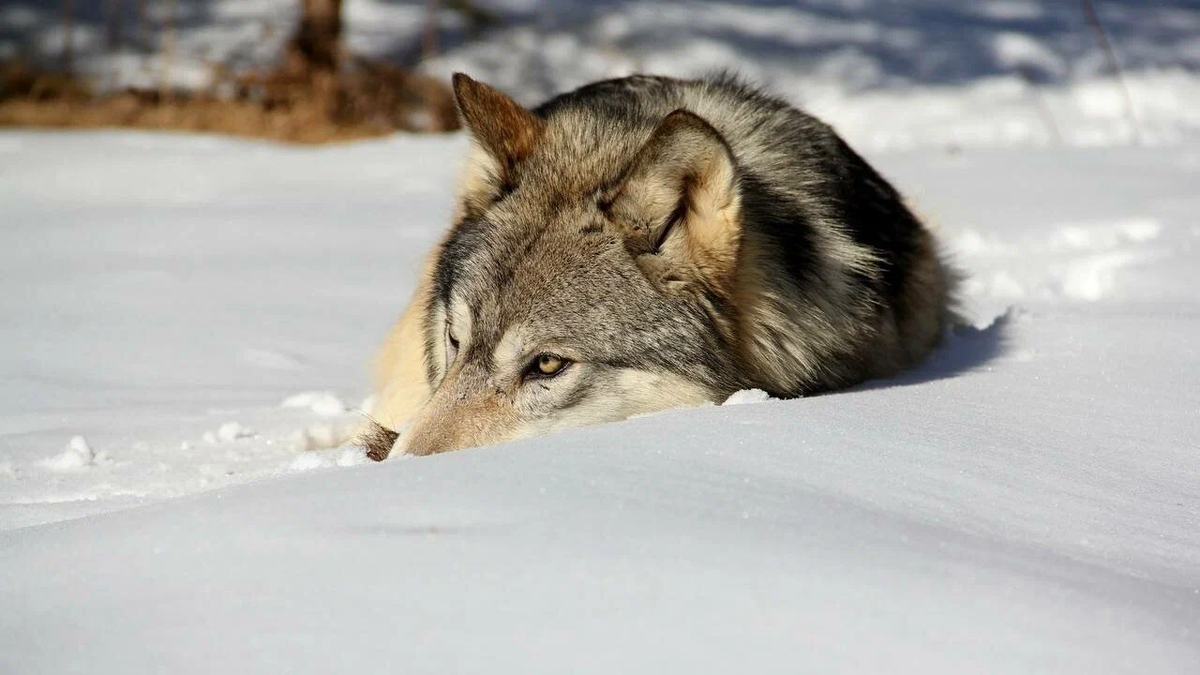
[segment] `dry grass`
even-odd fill
[[[301,143],[320,143],[378,136],[398,131],[441,132],[458,128],[452,95],[443,83],[385,64],[361,60],[341,72],[313,72],[293,66],[264,74],[252,73],[236,79],[226,78],[221,89],[233,91],[229,96],[218,96],[210,92],[183,92],[163,93],[151,90],[129,90],[108,94],[94,94],[86,83],[65,74],[33,70],[19,65],[0,66],[0,126],[71,128],[115,127],[217,133]]]

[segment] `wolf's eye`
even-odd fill
[[[525,378],[550,378],[560,373],[570,363],[566,359],[550,353],[542,353],[535,357],[531,364],[526,368]]]

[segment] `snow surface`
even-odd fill
[[[411,293],[414,266],[447,221],[451,186],[463,140],[410,138],[330,149],[297,149],[213,138],[142,134],[7,133],[0,135],[0,289],[0,372],[6,385],[0,392],[0,528],[40,523],[287,472],[297,450],[338,447],[348,439],[368,388],[366,365],[373,350]],[[57,462],[70,472],[43,465],[78,434],[108,462]]]
[[[439,73],[463,67],[531,102],[548,92],[636,68],[681,74],[731,64],[827,117],[908,195],[968,275],[962,291],[973,325],[958,328],[927,364],[903,377],[795,402],[743,391],[725,405],[671,412],[448,455],[370,463],[348,436],[370,406],[366,361],[409,296],[420,259],[447,224],[463,138],[399,137],[319,149],[155,133],[0,132],[0,518],[0,673],[423,672],[757,672],[1200,673],[1200,116],[1200,9],[1185,0],[1096,2],[1127,70],[1143,147],[1132,147],[1123,105],[1076,4],[1023,0],[817,0],[732,3],[504,0],[505,25],[480,42],[464,42],[448,14],[444,55],[424,67]],[[177,0],[181,19],[172,76],[202,87],[208,60],[265,62],[289,30],[291,0]],[[417,39],[424,3],[346,2],[351,43],[358,52],[398,56]],[[0,55],[20,43],[53,56],[60,3],[15,0],[0,7]],[[79,3],[77,55],[97,72],[156,82],[158,64],[137,51],[101,58],[98,3]]]
[[[917,372],[840,394],[787,402],[746,391],[730,406],[672,412],[484,449],[365,465],[361,449],[343,445],[365,387],[365,361],[410,290],[418,259],[444,226],[462,138],[404,138],[317,149],[156,134],[11,132],[1,135],[0,235],[0,374],[0,607],[0,673],[383,670],[873,672],[1193,672],[1200,661],[1200,289],[1197,279],[1200,148],[913,152],[873,157],[934,222],[970,278],[964,291],[977,326],[962,328]],[[153,507],[30,527],[145,504]]]

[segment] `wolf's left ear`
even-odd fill
[[[643,263],[650,263],[659,271],[654,276],[666,282],[686,280],[690,277],[705,282],[716,290],[731,291],[741,240],[740,195],[736,165],[729,147],[719,132],[699,116],[681,109],[665,117],[637,155],[620,186],[604,206],[610,217],[628,230],[630,248]]]
[[[496,162],[501,173],[510,172],[514,166],[530,154],[544,133],[545,123],[501,91],[477,81],[462,73],[454,73],[452,80],[455,97],[463,123],[480,145]],[[501,179],[508,178],[502,174]]]

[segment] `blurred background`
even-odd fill
[[[505,89],[527,105],[589,81],[641,71],[686,76],[714,69],[732,69],[832,121],[853,143],[878,148],[1031,144],[1101,145],[1170,142],[1200,134],[1200,4],[1193,0],[747,0],[739,1],[517,0],[3,0],[0,4],[0,125],[72,127],[120,126],[221,132],[303,142],[322,142],[406,131],[443,132],[457,127],[447,84],[449,73],[460,69]]]

